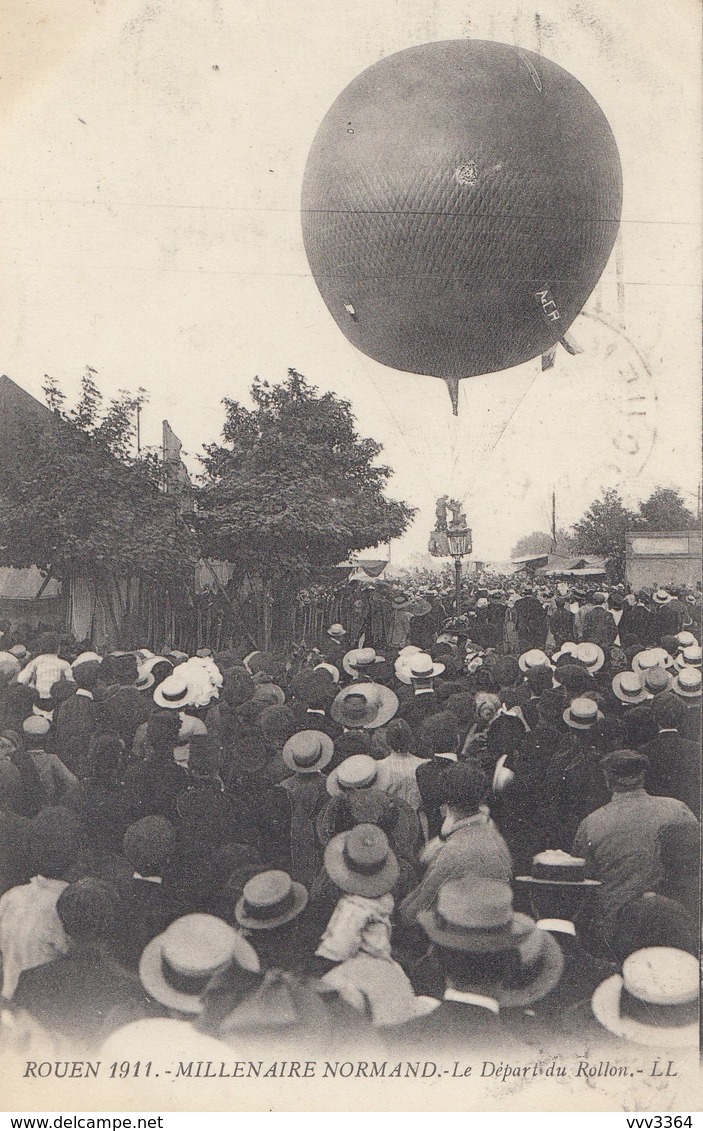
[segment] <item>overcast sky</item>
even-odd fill
[[[694,507],[700,464],[700,32],[697,0],[677,0],[664,6],[624,0],[541,0],[537,10],[525,3],[446,0],[261,0],[247,4],[230,0],[75,0],[63,6],[4,0],[0,89],[1,202],[0,369],[37,396],[46,372],[74,393],[86,363],[97,369],[105,393],[144,385],[152,398],[143,418],[145,442],[159,443],[162,418],[167,416],[191,456],[220,430],[224,394],[243,400],[254,375],[280,380],[290,366],[351,401],[362,432],[381,441],[394,472],[391,492],[421,507],[419,519],[393,552],[397,562],[425,548],[438,493],[465,494],[477,558],[504,559],[518,536],[549,524],[550,491],[556,490],[559,524],[570,524],[605,485],[619,486],[629,500],[644,496],[658,483],[681,487]],[[620,149],[625,179],[619,293],[615,253],[574,334],[586,351],[574,359],[561,351],[554,369],[542,375],[538,359],[502,374],[463,381],[458,421],[442,381],[391,371],[356,352],[333,323],[310,275],[300,233],[299,197],[306,157],[317,127],[333,100],[358,73],[387,54],[422,42],[466,37],[497,39],[544,53],[582,81],[603,108]]]

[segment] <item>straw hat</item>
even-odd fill
[[[527,916],[512,911],[512,890],[507,883],[473,877],[450,880],[441,886],[433,909],[419,913],[417,919],[431,940],[446,948],[476,953],[496,952],[514,947],[536,929],[534,921]]]
[[[578,644],[575,656],[579,661],[586,665],[587,669],[592,673],[598,671],[603,665],[605,661],[605,654],[602,648],[598,644],[587,642]]]
[[[361,672],[372,669],[374,665],[384,661],[384,657],[377,655],[373,648],[369,647],[367,648],[356,648],[351,650],[346,653],[343,659],[343,666],[348,675],[354,677]]]
[[[333,623],[327,630],[327,635],[334,639],[338,640],[347,635],[346,629],[344,627],[341,623]]]
[[[603,713],[599,710],[595,701],[589,698],[575,698],[564,712],[562,717],[568,726],[573,729],[590,729],[598,721],[603,719]]]
[[[639,676],[633,670],[618,672],[612,680],[612,689],[615,695],[621,702],[635,704],[646,701],[650,697]]]
[[[359,824],[350,830],[339,834],[330,841],[325,849],[324,860],[326,871],[335,884],[345,892],[372,898],[383,896],[392,890],[398,880],[400,868],[385,834],[378,826],[371,824]]]
[[[320,663],[313,668],[313,671],[322,673],[327,672],[331,678],[334,684],[338,684],[340,679],[340,673],[338,668],[334,665],[325,661]]]
[[[207,914],[195,913],[182,916],[147,944],[140,959],[139,974],[142,984],[151,997],[170,1008],[186,1013],[197,1014],[203,1010],[202,995],[213,975],[235,961],[244,969],[254,973],[260,970],[259,959],[254,950],[238,931],[217,917]]]
[[[411,684],[411,679],[408,671],[408,667],[411,656],[422,651],[417,645],[409,645],[400,650],[394,664],[395,675],[399,681],[407,685]]]
[[[139,666],[138,671],[138,675],[135,686],[138,690],[146,690],[153,686],[155,682],[155,677],[153,671],[157,664],[162,663],[168,664],[171,669],[173,666],[170,660],[162,656],[153,656],[144,660]]]
[[[445,664],[434,662],[429,654],[424,652],[410,653],[407,662],[407,670],[411,679],[424,679],[433,678],[438,675],[442,674],[445,670]]]
[[[692,954],[670,947],[650,947],[635,952],[625,959],[621,974],[613,975],[599,985],[592,996],[591,1005],[595,1017],[604,1028],[617,1036],[637,1044],[652,1045],[662,1048],[696,1046],[698,1041],[698,999],[699,977],[698,961]]]
[[[551,666],[549,658],[543,650],[539,649],[530,649],[519,656],[518,661],[521,672],[525,672],[530,668],[538,666]]]
[[[245,885],[242,896],[235,906],[235,916],[238,923],[243,927],[256,930],[269,930],[289,922],[298,916],[306,906],[308,901],[308,893],[303,884],[292,880],[288,873],[281,870],[269,870],[253,876]]]
[[[345,688],[336,695],[331,707],[332,718],[346,728],[362,728],[373,729],[386,724],[395,714],[398,708],[398,699],[394,692],[383,685],[371,683],[357,683]]]
[[[576,657],[578,652],[578,644],[573,641],[565,641],[562,645],[559,651],[552,655],[552,663],[556,663],[562,656],[568,655],[572,657]]]
[[[664,648],[658,647],[643,650],[637,653],[632,660],[632,669],[636,672],[642,673],[656,666],[665,667],[671,667],[673,663],[672,657]]]
[[[600,880],[586,878],[586,864],[585,859],[573,856],[561,850],[546,850],[533,857],[530,876],[517,876],[516,881],[528,884],[575,887],[584,887],[601,886]]]
[[[653,595],[653,601],[657,604],[661,605],[666,603],[671,600],[671,596],[669,592],[664,589],[658,589]]]
[[[682,669],[687,666],[701,668],[703,652],[700,645],[695,643],[684,648],[675,661],[677,668]]]
[[[687,630],[683,630],[676,634],[674,634],[679,646],[683,649],[699,643],[693,633]]]
[[[347,758],[328,775],[326,784],[328,793],[332,796],[339,796],[343,791],[369,788],[377,782],[379,763],[369,755],[363,754],[356,754]]]
[[[296,772],[306,774],[317,772],[327,766],[333,756],[334,746],[332,739],[326,734],[320,731],[310,729],[297,732],[288,739],[283,748],[282,755],[283,760],[290,769]]]
[[[701,672],[698,668],[691,666],[687,666],[680,670],[671,685],[671,690],[677,695],[686,699],[696,699],[701,697],[702,691],[702,681]]]

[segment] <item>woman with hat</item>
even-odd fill
[[[363,1012],[369,1011],[373,1025],[399,1024],[427,1010],[415,996],[409,979],[391,955],[391,918],[394,906],[392,892],[399,878],[399,865],[384,833],[375,825],[361,824],[331,840],[325,849],[325,868],[329,877],[342,893],[316,950],[316,956],[332,966],[322,979],[323,987],[336,989],[351,1004]]]

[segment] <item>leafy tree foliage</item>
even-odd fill
[[[65,411],[65,395],[49,377],[44,389],[52,414],[45,424],[24,422],[21,440],[15,446],[13,461],[4,461],[0,474],[0,559],[3,564],[21,567],[33,564],[63,579],[80,574],[95,579],[137,574],[173,588],[191,575],[194,560],[193,539],[170,501],[158,491],[159,461],[154,453],[134,453],[135,408],[145,402],[144,389],[135,396],[122,392],[105,406],[92,369],[83,376],[81,397],[73,410]]]
[[[238,562],[252,579],[259,579],[268,593],[272,588],[292,594],[319,570],[335,565],[350,553],[402,535],[415,511],[405,504],[387,499],[384,492],[392,470],[376,461],[382,449],[373,439],[359,437],[349,403],[330,393],[320,394],[297,372],[290,368],[286,380],[276,386],[256,378],[251,390],[254,406],[251,410],[231,399],[226,399],[222,443],[206,445],[196,521],[202,545],[209,556]]]
[[[542,531],[535,531],[518,539],[511,552],[511,558],[515,559],[535,555],[554,553],[567,556],[573,553],[576,549],[576,540],[570,531],[559,528],[556,532],[556,548],[553,549],[552,534]]]
[[[637,529],[656,531],[668,531],[696,529],[699,524],[695,516],[686,506],[680,491],[675,489],[658,486],[649,498],[640,504],[639,511],[635,524]]]
[[[615,489],[608,489],[603,491],[599,499],[595,500],[579,521],[573,527],[579,551],[603,556],[615,566],[618,571],[623,571],[626,545],[625,532],[632,528],[637,516],[626,507],[621,497]]]

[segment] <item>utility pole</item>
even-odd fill
[[[552,551],[556,552],[557,547],[556,530],[556,499],[555,492],[553,489],[552,496],[552,514],[551,523],[552,545]]]
[[[137,402],[136,411],[136,437],[137,455],[139,455],[141,451],[141,439],[140,424],[141,404]]]

